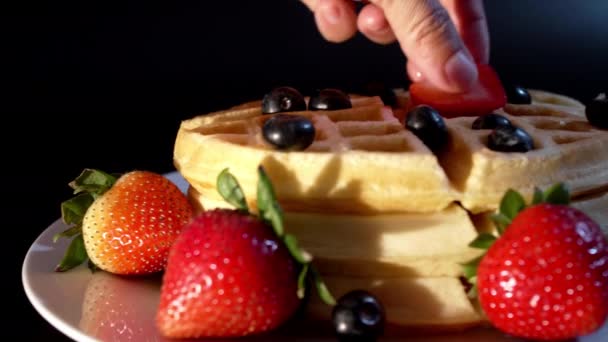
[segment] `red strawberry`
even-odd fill
[[[118,274],[148,274],[164,270],[170,247],[181,231],[184,225],[192,219],[193,209],[186,197],[175,185],[162,175],[145,171],[132,171],[117,178],[97,170],[85,170],[71,185],[78,195],[72,199],[62,203],[62,215],[66,223],[75,225],[58,236],[75,236],[64,258],[56,271],[65,271],[82,263],[88,257],[91,263],[105,271]]]
[[[172,247],[161,289],[161,298],[157,313],[157,327],[163,336],[171,338],[234,337],[261,333],[277,328],[294,314],[300,303],[303,281],[309,269],[313,270],[313,276],[317,274],[310,264],[310,260],[298,248],[293,237],[282,232],[282,221],[280,211],[270,184],[260,168],[260,184],[258,188],[258,207],[261,218],[249,214],[243,194],[235,179],[225,171],[218,177],[218,189],[223,196],[240,210],[217,209],[201,213],[184,230]],[[317,277],[317,284],[323,291],[324,287]]]
[[[499,220],[514,216],[504,232],[489,248],[486,255],[480,261],[477,271],[477,287],[482,308],[492,324],[503,331],[516,336],[534,339],[567,339],[589,334],[600,328],[608,317],[608,243],[598,224],[580,211],[565,204],[553,204],[541,203],[526,207],[520,196],[510,193],[511,200],[516,199],[514,206],[503,201],[502,208],[511,215],[499,214]]]
[[[505,105],[506,101],[506,93],[498,76],[491,66],[483,64],[478,64],[478,70],[479,78],[477,83],[468,91],[464,93],[449,93],[434,87],[426,82],[415,82],[411,84],[409,90],[413,106],[423,104],[428,105],[438,110],[441,115],[448,118],[460,116],[478,116],[490,113],[492,111]]]
[[[168,337],[239,336],[273,329],[288,319],[298,307],[297,286],[298,267],[286,248],[269,227],[255,217],[233,210],[216,210],[203,213],[190,224],[176,242],[170,255],[167,269],[164,276],[158,317],[159,327],[163,335]]]

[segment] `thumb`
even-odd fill
[[[478,75],[476,66],[451,20],[448,11],[436,0],[371,0],[374,4],[382,9],[388,22],[392,28],[398,41],[410,64],[415,65],[422,77],[440,89],[451,92],[455,92],[468,90],[477,79]]]

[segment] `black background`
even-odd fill
[[[378,46],[359,36],[344,44],[329,44],[321,38],[307,9],[295,0],[242,0],[151,3],[124,2],[117,4],[83,2],[77,3],[52,2],[3,11],[1,23],[1,95],[3,170],[6,209],[5,236],[8,270],[3,279],[8,280],[9,316],[27,327],[18,335],[19,340],[63,338],[35,312],[25,298],[20,281],[21,266],[27,249],[38,235],[59,216],[59,203],[71,194],[66,184],[84,167],[94,167],[114,172],[141,169],[163,172],[171,171],[173,142],[180,120],[260,97],[275,85],[294,85],[304,91],[329,86],[355,90],[372,81],[381,81],[390,86],[406,85],[405,59],[396,45]],[[517,1],[486,1],[492,41],[492,63],[500,74],[527,87],[556,91],[586,101],[601,91],[608,91],[608,2],[604,0],[585,0]]]

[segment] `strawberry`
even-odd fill
[[[239,336],[253,332],[273,329],[289,318],[298,307],[297,286],[298,267],[283,244],[262,221],[236,210],[216,210],[203,213],[196,218],[180,236],[172,249],[163,282],[159,315],[160,329],[166,337]]]
[[[521,195],[513,191],[507,192],[501,204],[501,212],[495,216],[501,236],[497,238],[487,234],[480,235],[471,245],[475,247],[489,247],[486,254],[482,256],[477,267],[476,284],[481,307],[493,325],[511,335],[532,339],[569,339],[589,334],[600,328],[608,317],[608,241],[597,224],[584,213],[568,205],[567,189],[559,183],[542,194],[538,189],[533,204],[527,207]]]
[[[69,185],[75,190],[76,197],[62,203],[62,217],[65,223],[74,225],[65,231],[55,236],[55,240],[61,237],[74,237],[63,259],[57,267],[55,271],[65,271],[79,265],[88,258],[91,268],[98,268],[111,273],[128,275],[133,274],[148,274],[164,270],[170,247],[181,231],[184,225],[192,219],[193,209],[186,197],[173,183],[161,175],[146,171],[132,171],[117,177],[98,170],[87,169]]]
[[[283,233],[281,211],[275,199],[272,187],[262,168],[259,168],[258,205],[260,218],[250,214],[242,191],[235,178],[225,169],[218,178],[218,189],[227,201],[235,205],[238,209],[218,209],[202,212],[187,226],[172,247],[161,287],[161,298],[156,317],[158,328],[162,335],[169,338],[234,337],[262,333],[276,328],[293,316],[300,304],[304,288],[304,282],[308,275],[313,276],[322,297],[329,304],[335,303],[311,263],[311,257],[299,249],[293,236]]]
[[[469,91],[461,93],[450,93],[439,89],[426,82],[415,82],[410,85],[409,90],[413,107],[420,104],[428,105],[438,110],[441,115],[448,118],[462,116],[478,116],[487,114],[494,110],[504,106],[506,102],[506,93],[500,79],[492,67],[486,64],[478,64],[478,81]]]

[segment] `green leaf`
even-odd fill
[[[79,224],[74,226],[73,226],[61,232],[54,235],[53,238],[53,242],[56,243],[61,237],[65,237],[68,238],[76,235],[82,232],[81,231],[82,226]]]
[[[504,215],[505,214],[498,213],[494,213],[496,214],[492,214],[491,218],[495,225],[497,230],[498,235],[501,236],[511,222],[511,219]]]
[[[520,211],[525,208],[526,204],[524,198],[517,192],[511,189],[509,189],[505,194],[502,199],[500,205],[500,212],[511,220],[515,218]]]
[[[63,222],[69,225],[72,224],[80,224],[87,210],[90,206],[93,203],[94,199],[92,195],[87,193],[80,193],[74,197],[61,203],[61,214]]]
[[[89,193],[95,198],[99,196],[113,186],[117,179],[117,177],[97,169],[84,169],[78,177],[68,184],[73,188],[75,194],[84,192]]]
[[[306,263],[307,264],[304,264],[299,274],[298,279],[298,284],[297,297],[301,299],[305,297],[306,293],[306,281],[310,264]]]
[[[87,255],[81,233],[81,227],[83,219],[88,209],[93,203],[96,198],[100,196],[112,187],[115,183],[118,177],[96,169],[84,169],[69,185],[74,191],[75,196],[61,203],[61,215],[63,222],[69,225],[75,225],[62,232],[57,234],[52,238],[55,243],[61,237],[74,237],[64,254],[62,259],[55,269],[58,272],[62,272],[67,271],[81,264],[87,259]]]
[[[226,167],[217,177],[217,187],[218,191],[223,198],[229,203],[238,209],[245,211],[249,211],[249,210],[244,193],[237,180],[228,170]]]
[[[497,238],[493,235],[488,233],[481,233],[471,242],[469,244],[470,247],[487,250],[485,249],[487,249],[495,242]]]
[[[271,224],[277,236],[281,237],[284,235],[283,218],[282,210],[276,199],[272,183],[261,165],[258,169],[259,178],[257,190],[257,203],[260,216]]]
[[[85,247],[83,238],[81,234],[74,237],[66,251],[63,258],[59,264],[55,269],[56,272],[62,272],[67,271],[82,264],[87,258],[87,253]]]
[[[544,195],[544,202],[552,204],[561,204],[566,205],[570,204],[570,197],[569,190],[564,183],[558,183],[545,190]]]
[[[544,195],[542,191],[537,187],[534,188],[534,193],[532,201],[532,203],[530,204],[535,205],[541,203],[544,199]]]
[[[472,285],[468,292],[467,293],[468,298],[472,300],[474,300],[478,297],[477,278],[476,276],[475,276],[470,279],[469,280]]]
[[[316,269],[311,265],[310,269],[312,273],[314,282],[320,299],[326,304],[332,306],[336,305],[336,301],[335,299],[323,281],[320,275]]]
[[[96,265],[89,259],[87,263],[88,269],[93,273],[94,273],[101,269]]]
[[[486,254],[479,256],[463,264],[461,264],[464,276],[468,279],[471,279],[477,275],[477,269],[479,264],[483,258],[483,257]]]
[[[308,263],[312,261],[312,256],[306,252],[299,248],[298,243],[296,237],[290,234],[285,234],[283,240],[288,249],[290,253],[300,264],[304,264]]]

